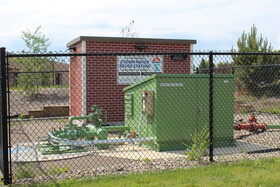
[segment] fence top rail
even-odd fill
[[[211,55],[260,55],[280,55],[280,53],[265,53],[253,52],[247,53],[249,52],[244,53],[236,52],[211,52],[213,51],[207,52],[174,52],[170,51],[172,52],[98,52],[78,53],[51,53],[37,54],[13,53],[6,53],[6,57],[8,58],[17,57],[59,57],[66,56],[64,57],[87,56],[123,56],[128,55],[126,56],[143,55]]]
[[[280,64],[265,64],[261,65],[254,65],[238,66],[233,66],[217,67],[212,68],[214,69],[229,69],[244,68],[249,68],[264,67],[271,67],[280,66]],[[202,68],[198,69],[199,71],[208,70],[210,69],[208,68]]]

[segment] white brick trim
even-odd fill
[[[86,56],[82,56],[82,114],[84,117],[87,113],[87,105],[86,101],[87,103],[86,96],[87,96],[86,89]],[[82,41],[82,53],[86,53],[86,41]]]

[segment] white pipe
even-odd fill
[[[111,144],[126,143],[130,143],[134,144],[134,142],[136,142],[151,141],[155,139],[156,138],[151,137],[143,138],[137,138],[133,139],[129,138],[121,139],[117,139],[99,140],[85,140],[79,141],[64,139],[56,137],[49,132],[48,134],[51,139],[51,143],[59,143],[60,145],[64,145],[81,146],[92,146],[100,144]]]

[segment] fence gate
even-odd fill
[[[11,184],[10,172],[9,161],[9,154],[8,139],[7,110],[6,81],[6,55],[5,48],[0,48],[0,99],[0,116],[1,114],[0,121],[0,167],[3,178],[4,185]]]

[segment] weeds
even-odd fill
[[[152,160],[150,159],[146,157],[147,158],[138,158],[138,161],[148,162]]]
[[[21,163],[23,164],[19,164],[17,169],[15,170],[14,174],[16,179],[33,178],[37,175],[35,174],[39,175],[43,174],[40,172],[38,173],[31,164],[25,164]],[[70,165],[69,167],[68,165],[63,168],[60,168],[55,166],[53,167],[48,171],[47,172],[48,175],[52,175],[65,173],[70,170]]]
[[[280,108],[265,107],[263,107],[259,110],[261,110],[261,112],[263,112],[271,114],[278,114],[279,116],[280,112]]]
[[[208,148],[210,144],[209,139],[209,134],[207,126],[204,126],[201,131],[195,133],[191,135],[191,146],[189,146],[189,151],[184,154],[188,156],[186,159],[189,160],[193,160],[201,162],[203,156],[207,156],[208,154]]]
[[[252,111],[246,108],[243,109],[239,112],[242,114],[248,114],[252,112]]]
[[[34,178],[36,176],[34,172],[34,168],[29,164],[19,164],[19,166],[15,172],[15,178],[19,179],[28,178]]]
[[[59,123],[63,123],[68,122],[68,119],[57,119],[58,124]]]
[[[241,96],[235,96],[235,98],[234,99],[242,102],[243,103],[247,103],[249,101],[258,101],[259,100],[256,96],[248,95],[245,95]]]
[[[23,120],[25,117],[26,116],[22,114],[21,113],[18,117],[19,120]]]
[[[65,166],[64,168],[60,168],[55,166],[51,168],[47,173],[48,175],[52,175],[66,173],[68,170],[69,172],[70,166]]]

